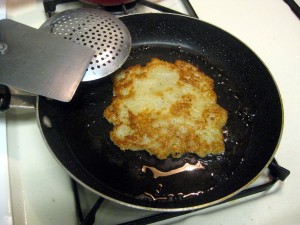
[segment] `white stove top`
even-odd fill
[[[242,1],[232,0],[190,0],[200,19],[215,25],[234,35],[246,44],[257,54],[270,70],[279,88],[282,98],[284,110],[284,127],[282,137],[276,157],[277,161],[283,166],[290,170],[291,174],[284,183],[278,184],[270,191],[215,207],[199,211],[188,217],[183,217],[158,223],[187,224],[282,224],[293,225],[299,224],[300,218],[300,200],[297,196],[300,189],[300,181],[297,175],[300,171],[300,165],[297,160],[300,156],[300,140],[297,134],[300,126],[300,22],[283,0],[246,0]],[[7,168],[2,162],[2,157],[6,151],[6,145],[4,135],[7,135],[8,168],[9,168],[10,189],[5,192],[7,197],[10,190],[12,211],[10,211],[10,207],[1,207],[5,212],[0,214],[0,224],[31,225],[63,224],[68,225],[78,224],[74,204],[74,200],[69,177],[53,158],[44,143],[38,127],[34,111],[22,112],[15,113],[11,111],[6,114],[6,121],[0,117],[0,142],[1,170]],[[42,1],[32,0],[21,1],[7,0],[7,17],[37,28],[47,19],[42,5]],[[123,221],[128,217],[152,213],[129,208],[105,201],[101,208],[102,213],[96,218],[104,224],[113,224]],[[156,2],[180,11],[185,11],[180,1],[162,1],[156,0]],[[62,11],[68,8],[76,7],[77,3],[70,3],[57,6],[57,11]],[[83,202],[83,206],[96,199],[94,195],[87,193],[87,199]],[[143,8],[139,8],[140,12],[148,11]],[[0,200],[6,195],[2,194]],[[1,184],[3,179],[1,174]]]

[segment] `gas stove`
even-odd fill
[[[278,178],[283,180],[288,173],[274,161],[255,182],[238,196],[244,198],[236,198],[223,204],[201,210],[174,214],[154,212],[131,208],[100,198],[88,190],[72,181],[68,175],[53,158],[46,146],[38,128],[34,110],[20,111],[12,111],[0,115],[0,148],[1,156],[8,155],[8,160],[1,157],[1,172],[8,168],[9,180],[1,190],[4,201],[9,203],[0,208],[4,213],[0,221],[4,224],[30,224],[34,225],[45,224],[78,224],[87,217],[94,220],[93,209],[98,209],[95,215],[95,224],[118,224],[136,220],[135,224],[201,224],[298,224],[300,217],[298,213],[300,207],[300,203],[296,197],[300,187],[300,183],[297,177],[291,176],[284,182],[277,182]],[[196,16],[229,32],[248,45],[262,60],[272,73],[281,93],[285,115],[285,124],[279,148],[275,157],[280,164],[288,167],[295,175],[300,168],[296,160],[300,155],[297,149],[300,143],[296,134],[300,125],[298,118],[300,111],[300,65],[300,35],[299,20],[284,1],[277,1],[269,0],[262,2],[258,0],[253,1],[215,0],[208,1],[200,0],[190,0],[191,9],[186,1],[177,0],[171,1],[161,0],[149,1],[176,12]],[[42,1],[28,0],[21,3],[11,0],[7,0],[7,17],[16,21],[38,28],[46,21],[50,14],[56,14],[65,10],[87,6],[86,4],[76,1],[55,5],[55,10],[46,10]],[[141,1],[124,13],[153,13],[160,12],[161,7],[153,9]],[[115,13],[120,16],[120,9]]]

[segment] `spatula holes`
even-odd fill
[[[122,57],[121,50],[124,46],[126,39],[125,32],[123,32],[123,25],[116,20],[93,10],[89,9],[80,10],[79,15],[76,11],[68,13],[64,18],[57,18],[50,24],[52,32],[64,36],[63,38],[85,46],[88,46],[96,51],[86,71],[85,77],[89,75],[89,71],[91,72],[90,76],[92,80],[95,79],[100,78],[102,71],[106,71],[105,75],[112,72],[110,68],[113,65],[114,61],[118,61]]]

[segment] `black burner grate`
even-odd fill
[[[79,0],[43,0],[43,3],[45,11],[48,15],[50,17],[51,17],[52,13],[56,11],[56,6],[59,4],[71,2],[77,1]]]
[[[121,5],[113,6],[99,6],[97,7],[118,15],[121,14],[126,14],[132,12],[137,3],[147,7],[149,7],[156,10],[167,13],[172,13],[183,14],[179,12],[174,10],[146,0],[135,0],[137,1]],[[52,13],[56,11],[56,6],[60,4],[78,1],[79,0],[43,0],[44,8],[45,12],[47,13],[50,18],[52,14]],[[196,13],[188,0],[181,0],[184,5],[189,15],[193,17],[198,18],[197,14]]]
[[[262,192],[269,190],[273,185],[279,181],[283,181],[290,175],[290,171],[282,167],[277,163],[275,159],[274,159],[268,167],[269,171],[269,181],[266,183],[246,189],[242,191],[236,195],[230,198],[223,202],[211,206],[205,207],[207,208],[222,204],[231,201],[256,194]],[[105,199],[100,196],[93,206],[85,218],[84,219],[83,215],[80,202],[80,198],[78,192],[77,181],[72,180],[73,187],[76,205],[76,209],[79,220],[81,225],[90,225],[94,224],[97,211],[100,208],[101,204]],[[179,212],[166,212],[146,217],[136,220],[120,224],[118,225],[144,225],[161,221],[192,213],[206,208],[204,208],[195,210]]]

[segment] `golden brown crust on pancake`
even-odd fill
[[[170,63],[154,58],[144,67],[137,65],[124,70],[115,77],[113,87],[114,94],[112,102],[104,111],[104,117],[115,126],[110,134],[111,140],[122,150],[145,150],[160,159],[165,159],[170,155],[174,157],[179,157],[186,153],[195,153],[201,157],[211,154],[220,154],[225,150],[222,129],[227,120],[227,111],[216,103],[217,97],[214,91],[213,80],[202,72],[196,67],[189,63],[179,60],[174,63]]]

